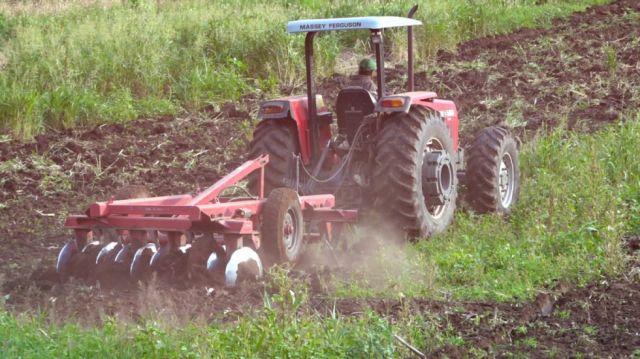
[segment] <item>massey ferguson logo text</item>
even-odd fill
[[[356,28],[362,27],[362,22],[340,22],[342,23],[319,24],[304,24],[300,25],[300,30],[308,31],[311,30],[339,29]]]

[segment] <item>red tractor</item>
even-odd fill
[[[472,207],[481,212],[508,213],[518,197],[519,177],[517,144],[505,128],[496,127],[484,128],[472,143],[465,176],[462,148],[458,144],[458,113],[453,101],[438,99],[436,93],[413,91],[412,27],[422,23],[411,18],[415,8],[406,17],[367,17],[293,21],[288,24],[288,32],[305,32],[307,95],[266,101],[261,106],[248,161],[200,193],[152,197],[147,193],[130,193],[90,205],[84,214],[68,216],[65,226],[75,233],[59,253],[56,268],[60,276],[97,277],[124,272],[136,281],[152,273],[191,273],[192,268],[204,267],[212,276],[224,275],[226,286],[233,286],[243,270],[258,276],[262,273],[262,257],[268,264],[298,261],[306,240],[334,237],[346,223],[353,223],[370,214],[413,237],[425,237],[443,230],[451,222],[456,205],[459,178],[464,177]],[[349,87],[339,91],[336,104],[337,131],[332,131],[333,117],[313,86],[313,39],[322,30],[370,29],[377,66],[377,93],[373,94],[361,88]],[[408,26],[408,93],[386,94],[383,50],[383,29]],[[226,192],[247,177],[250,193],[239,196]]]
[[[250,159],[266,153],[271,159],[265,170],[265,186],[267,194],[275,188],[290,187],[305,195],[323,193],[335,193],[337,208],[358,209],[362,213],[371,213],[370,208],[382,220],[412,237],[426,237],[444,230],[453,218],[458,192],[458,182],[467,183],[470,204],[479,212],[508,213],[518,198],[519,178],[517,145],[505,127],[489,127],[479,133],[469,149],[466,170],[461,146],[458,140],[459,121],[456,106],[452,101],[439,99],[434,92],[414,91],[413,76],[412,26],[421,25],[420,21],[413,19],[415,6],[406,17],[369,17],[303,20],[289,22],[287,29],[290,33],[306,32],[305,49],[307,94],[262,102],[259,114],[260,121],[254,132],[249,152]],[[377,93],[373,94],[361,88],[349,87],[340,90],[335,107],[338,136],[332,132],[333,117],[315,88],[313,75],[314,63],[313,40],[321,31],[369,29],[377,66]],[[405,93],[391,94],[386,92],[385,81],[383,40],[384,28],[408,27],[408,89]],[[258,176],[251,176],[249,186],[257,193]],[[349,148],[342,146],[345,135]]]

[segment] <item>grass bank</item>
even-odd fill
[[[620,273],[626,260],[620,241],[621,235],[640,232],[640,160],[635,150],[640,139],[640,113],[592,135],[569,133],[557,130],[526,145],[522,152],[523,184],[520,203],[508,219],[459,212],[451,229],[436,238],[409,246],[401,272],[385,264],[385,258],[368,258],[382,269],[378,278],[353,279],[350,285],[342,285],[335,294],[339,296],[373,296],[390,298],[446,296],[464,300],[528,300],[538,290],[562,281],[578,285]],[[124,323],[112,318],[99,327],[85,328],[73,323],[50,323],[45,313],[39,316],[13,314],[0,310],[0,355],[5,357],[169,357],[396,357],[408,354],[393,339],[393,333],[401,333],[424,349],[433,350],[445,345],[464,346],[464,341],[441,320],[422,314],[402,311],[392,319],[368,311],[348,318],[335,314],[319,314],[310,302],[306,283],[291,278],[277,270],[270,280],[273,291],[264,295],[264,307],[255,313],[230,318],[221,312],[220,318],[209,323],[193,323],[176,327],[175,323],[161,318],[142,318],[139,324]],[[387,289],[381,290],[370,289],[381,285]]]
[[[187,0],[178,2],[154,0],[86,1],[75,3],[59,0],[40,2],[23,1],[0,7],[0,131],[27,139],[50,128],[65,128],[107,122],[126,121],[137,117],[174,114],[183,110],[197,110],[207,105],[215,106],[250,93],[274,95],[282,88],[298,88],[304,80],[303,36],[285,34],[285,23],[291,19],[373,15],[404,15],[416,1],[372,1],[365,4],[346,0],[280,1],[221,1]],[[417,31],[417,51],[422,61],[442,48],[452,48],[461,41],[490,34],[507,32],[517,27],[545,25],[552,19],[607,0],[534,1],[530,0],[503,1],[493,0],[423,0],[416,16],[426,24]],[[365,33],[341,32],[321,37],[317,43],[318,77],[327,76],[335,70],[341,49],[350,48],[356,55],[370,52]],[[389,50],[398,61],[404,56],[404,32],[391,31],[387,34]]]

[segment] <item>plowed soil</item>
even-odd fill
[[[44,309],[60,320],[70,317],[86,323],[99,323],[106,314],[135,319],[148,313],[164,312],[181,318],[211,320],[260,308],[262,301],[258,284],[239,288],[235,294],[218,287],[208,291],[203,285],[183,287],[154,282],[141,288],[132,285],[110,290],[80,280],[61,284],[53,269],[57,253],[70,234],[61,227],[68,213],[81,213],[91,201],[108,198],[126,184],[144,184],[156,195],[197,192],[241,163],[253,124],[249,120],[260,99],[247,97],[238,105],[230,104],[177,118],[140,119],[126,124],[109,124],[88,129],[52,130],[27,143],[0,138],[0,291],[6,298],[6,308],[17,311]],[[640,1],[622,0],[555,21],[550,28],[524,29],[508,35],[479,39],[461,44],[455,52],[441,52],[426,72],[417,73],[416,88],[433,90],[457,103],[460,112],[462,143],[468,143],[476,130],[497,123],[512,126],[523,141],[547,129],[560,126],[573,131],[593,131],[620,118],[626,112],[637,111],[640,104]],[[484,303],[458,303],[415,300],[410,303],[346,300],[340,303],[340,311],[348,315],[367,305],[386,315],[395,316],[400,306],[409,305],[415,311],[438,313],[444,322],[462,334],[465,342],[497,354],[520,349],[536,355],[566,357],[577,351],[592,353],[596,357],[630,356],[640,345],[640,284],[637,267],[631,266],[625,278],[614,278],[579,289],[561,286],[527,305]],[[328,103],[334,103],[338,88],[347,83],[347,76],[336,75],[319,85]],[[389,69],[390,91],[401,88],[403,68]],[[431,355],[464,356],[464,349],[445,347]],[[312,300],[320,311],[326,306],[318,289]]]

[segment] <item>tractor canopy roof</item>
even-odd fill
[[[411,18],[387,16],[373,16],[369,17],[357,17],[343,18],[321,19],[311,19],[290,21],[287,26],[288,33],[326,31],[343,30],[368,29],[372,30],[395,27],[403,27],[421,25],[422,22]]]

